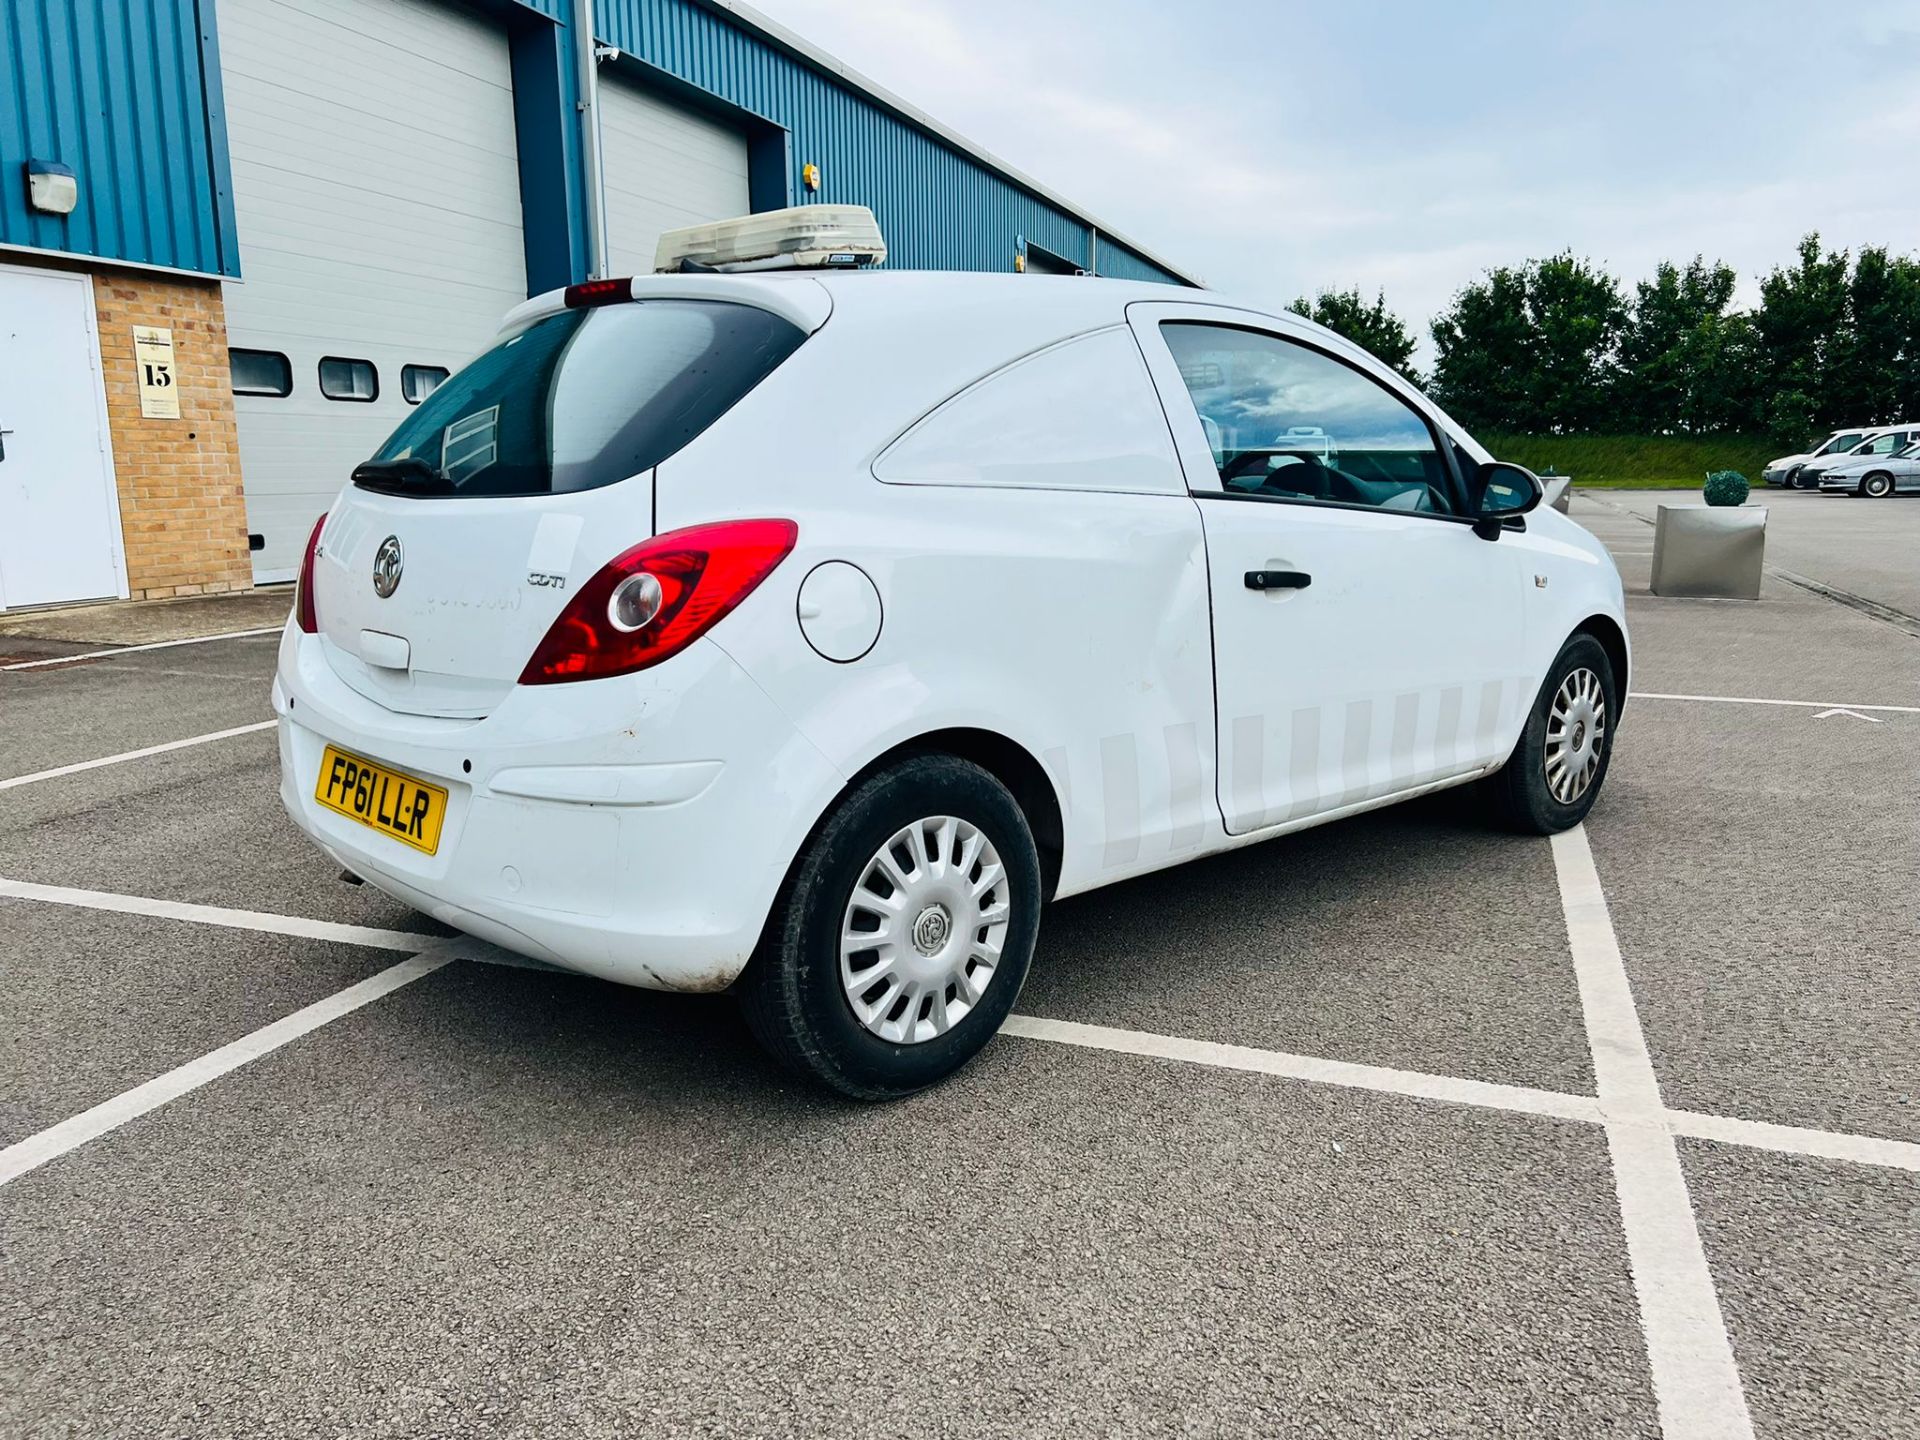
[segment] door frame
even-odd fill
[[[0,277],[13,274],[69,280],[81,286],[85,295],[84,311],[88,358],[91,370],[94,411],[100,439],[101,478],[106,490],[109,549],[116,592],[96,599],[127,599],[130,594],[125,554],[125,539],[118,498],[117,472],[105,387],[104,368],[100,348],[94,275],[89,271],[71,271],[0,263]],[[4,575],[0,575],[0,614],[9,609]],[[84,603],[76,602],[50,602],[50,604]]]

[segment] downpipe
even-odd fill
[[[602,51],[594,36],[593,0],[574,0],[572,27],[580,97],[577,104],[585,169],[584,195],[589,247],[588,280],[606,277],[607,251],[603,181],[603,159],[597,77],[598,65]],[[608,49],[605,53],[615,57],[619,51]]]

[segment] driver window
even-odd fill
[[[1419,413],[1367,375],[1306,346],[1261,333],[1201,323],[1169,321],[1161,329],[1197,411],[1225,490],[1287,501],[1353,504],[1400,511],[1453,513],[1447,471],[1428,424]]]

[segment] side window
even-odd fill
[[[1420,413],[1368,375],[1305,345],[1258,332],[1202,323],[1169,321],[1161,329],[1197,411],[1225,490],[1280,500],[1344,504],[1423,513],[1454,513],[1449,473],[1431,428]]]
[[[1127,327],[1117,326],[1062,342],[1017,361],[952,396],[897,439],[874,463],[875,477],[887,483],[1183,494],[1185,487],[1166,421],[1136,342]]]
[[[330,400],[370,402],[378,398],[378,380],[374,365],[367,360],[326,357],[320,360],[318,370],[319,387],[323,396]]]
[[[292,375],[290,363],[286,355],[278,352],[238,348],[229,350],[231,388],[234,394],[284,398],[292,392]]]
[[[408,404],[416,405],[422,402],[450,376],[450,371],[444,367],[409,364],[403,366],[401,374],[401,385],[402,397]]]

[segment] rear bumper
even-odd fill
[[[336,861],[384,892],[451,926],[535,959],[622,983],[666,990],[714,991],[733,983],[749,958],[793,854],[843,779],[724,652],[704,640],[654,671],[612,680],[516,689],[483,721],[455,721],[393,713],[358,694],[334,676],[317,640],[289,627],[272,696],[279,721],[282,801],[293,821]],[[312,796],[327,743],[446,787],[447,812],[436,854],[425,855],[318,804]]]

